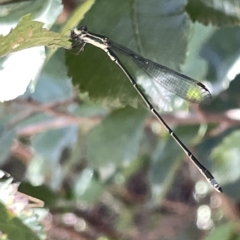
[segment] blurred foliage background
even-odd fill
[[[0,101],[0,168],[22,183],[17,190],[10,190],[14,183],[4,181],[2,196],[8,192],[11,200],[15,195],[21,215],[29,205],[22,207],[23,199],[16,197],[16,191],[41,200],[45,203],[45,207],[36,209],[35,217],[45,210],[44,217],[38,220],[39,228],[29,231],[33,224],[29,217],[12,219],[13,213],[6,210],[6,204],[0,207],[0,239],[97,239],[101,240],[114,239],[134,240],[138,239],[155,240],[190,240],[194,239],[213,240],[217,239],[232,240],[240,239],[239,225],[240,183],[240,75],[240,0],[144,0],[136,1],[88,0],[84,1],[36,0],[20,1],[0,0]],[[215,192],[161,125],[149,111],[119,68],[113,63],[103,51],[92,46],[86,46],[78,56],[70,48],[70,30],[79,25],[86,25],[89,31],[103,35],[137,52],[147,58],[181,72],[204,83],[213,95],[213,102],[207,106],[197,106],[172,95],[152,82],[124,56],[119,56],[149,97],[166,121],[180,138],[212,173],[223,188],[223,194]]]

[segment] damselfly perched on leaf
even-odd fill
[[[113,62],[117,64],[126,76],[150,110],[168,131],[172,138],[176,141],[186,154],[212,186],[219,192],[222,192],[221,186],[217,182],[212,175],[197,159],[193,154],[176,135],[160,115],[152,104],[145,95],[137,83],[117,56],[114,51],[121,53],[131,58],[134,63],[148,75],[148,77],[152,79],[163,87],[169,91],[186,100],[195,103],[202,104],[206,104],[210,102],[212,97],[209,91],[202,83],[164,66],[147,59],[141,56],[129,49],[117,43],[116,43],[104,36],[89,32],[86,27],[80,27],[71,31],[72,48],[79,48],[79,52],[82,51],[87,43],[95,46],[103,50]]]

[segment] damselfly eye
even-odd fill
[[[77,30],[83,31],[81,32],[86,32],[87,31],[87,27],[85,26],[81,26],[77,28],[79,29]]]

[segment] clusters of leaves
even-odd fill
[[[199,108],[192,106],[189,111],[189,105],[175,96],[170,96],[152,82],[124,56],[119,56],[149,97],[153,101],[179,137],[214,174],[217,180],[223,185],[224,197],[216,195],[191,163],[182,160],[188,159],[176,143],[145,108],[143,102],[120,69],[114,64],[102,50],[87,45],[80,54],[61,49],[56,52],[48,52],[47,59],[38,77],[34,92],[29,88],[24,95],[16,99],[2,104],[0,108],[0,167],[10,172],[18,179],[26,179],[20,186],[20,191],[43,200],[52,213],[52,222],[47,222],[48,236],[52,239],[62,239],[66,236],[71,239],[199,239],[240,239],[238,231],[235,225],[239,218],[237,207],[240,194],[238,188],[240,179],[239,162],[240,151],[238,141],[240,137],[239,124],[239,77],[235,67],[238,63],[240,45],[239,10],[239,1],[228,0],[212,1],[173,0],[129,1],[87,0],[79,4],[58,33],[48,30],[38,21],[32,20],[28,10],[15,28],[7,36],[0,36],[1,56],[30,47],[43,45],[49,47],[70,49],[71,43],[68,38],[69,30],[79,24],[87,26],[90,31],[104,35],[150,59],[184,73],[196,79],[205,81],[213,95],[213,101],[210,105]],[[1,223],[12,225],[11,221],[6,222],[0,217],[0,230],[11,233],[15,228],[1,228]],[[10,216],[1,205],[0,216]],[[200,214],[201,205],[207,206],[208,211]],[[14,225],[20,229],[21,224],[14,219]],[[162,110],[171,108],[173,111],[167,113]],[[22,1],[31,7],[31,1]],[[194,216],[197,215],[197,222],[193,223]],[[21,73],[16,81],[21,81]],[[57,5],[58,0],[50,1]]]

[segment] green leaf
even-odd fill
[[[90,203],[94,203],[98,201],[104,190],[105,189],[103,183],[98,179],[94,176],[94,172],[90,169],[85,169],[85,170],[81,172],[81,173],[77,178],[74,185],[73,189],[74,195],[77,200],[80,200],[85,202],[89,204]]]
[[[84,52],[81,53],[79,57],[73,55],[67,54],[67,63],[69,67],[68,71],[69,75],[73,77],[73,84],[78,86],[81,92],[88,92],[90,99],[95,102],[106,106],[115,107],[120,107],[128,104],[133,107],[136,107],[143,104],[142,100],[124,74],[117,65],[112,62],[104,52],[91,46],[87,46]]]
[[[43,27],[43,23],[35,21],[32,21],[31,15],[25,15],[19,23],[16,28],[15,28],[6,36],[0,36],[0,56],[4,56],[10,53],[22,50],[28,48],[38,46],[58,47],[63,47],[69,49],[71,44],[66,37],[58,33],[50,31],[41,27]]]
[[[142,110],[138,110],[128,107],[123,109],[115,111],[103,120],[101,124],[96,127],[89,133],[87,143],[87,158],[89,162],[90,166],[96,169],[102,166],[106,166],[112,164],[115,166],[119,166],[123,164],[122,163],[131,161],[135,158],[139,148],[139,146],[143,131],[143,124],[146,117],[146,111]]]
[[[229,240],[236,239],[232,237],[236,234],[234,234],[234,223],[230,222],[223,225],[214,229],[209,235],[209,236],[204,239],[207,240],[218,240],[220,239]]]
[[[0,201],[0,231],[1,231],[6,234],[10,240],[28,239],[35,240],[39,240],[39,238],[24,224],[9,210],[5,208],[5,207]]]
[[[184,159],[190,163],[188,164],[192,164],[192,163],[181,148],[167,132],[166,136],[161,138],[157,146],[153,152],[151,159],[151,163],[149,177],[151,183],[153,196],[153,200],[157,203],[172,187],[173,182],[178,176],[177,172]],[[202,137],[197,135],[199,134],[198,130],[199,126],[180,126],[174,130],[175,134],[180,138],[187,148],[191,150],[191,145],[195,145],[195,141]]]
[[[186,10],[189,14],[193,21],[198,21],[206,25],[211,24],[212,24],[219,27],[221,26],[238,25],[240,24],[240,18],[239,1],[231,0],[223,0],[217,1],[201,0],[195,1],[197,0],[188,0],[188,3],[186,7]]]
[[[159,202],[159,198],[164,196],[165,193],[169,191],[175,178],[176,172],[178,168],[182,161],[179,161],[179,157],[183,155],[181,148],[177,144],[170,136],[166,139],[161,139],[152,156],[150,169],[149,178],[151,185],[152,189],[152,197],[155,202]]]
[[[42,133],[35,136],[32,142],[32,147],[35,149],[36,153],[28,169],[28,174],[29,178],[33,184],[42,184],[46,176],[51,175],[51,183],[49,183],[57,189],[64,176],[63,171],[63,167],[60,163],[61,160],[65,160],[69,156],[64,156],[64,150],[69,149],[73,146],[76,141],[77,135],[77,126],[70,126],[64,128],[51,130],[47,132]],[[63,155],[64,159],[60,159]]]
[[[32,145],[37,152],[38,152],[47,159],[56,163],[60,158],[61,154],[61,153],[65,147],[71,147],[74,143],[76,141],[77,133],[77,127],[75,126],[69,126],[71,127],[67,127],[58,129],[53,129],[49,131],[39,134],[35,136],[32,142]]]
[[[137,1],[136,3],[129,1],[118,2],[105,0],[101,0],[96,2],[86,15],[81,25],[86,25],[90,31],[98,33],[107,36],[112,40],[127,47],[152,60],[166,65],[173,68],[178,69],[180,64],[184,61],[191,28],[188,16],[184,13],[185,1],[181,0],[177,1],[173,0],[166,0],[162,1],[154,0],[147,1],[143,0]],[[99,24],[99,15],[103,16],[106,15],[107,17],[101,19],[101,24]]]
[[[212,150],[211,155],[214,161],[214,165],[213,167],[214,171],[213,173],[216,179],[222,186],[224,193],[233,199],[237,201],[240,195],[236,190],[240,183],[240,174],[238,170],[240,162],[239,157],[240,152],[238,143],[239,141],[240,131],[237,129],[231,129],[216,137],[215,140],[207,143],[207,148]]]
[[[217,172],[217,178],[222,184],[225,183],[233,183],[240,179],[240,173],[239,169],[240,161],[239,155],[240,156],[239,142],[240,136],[240,130],[237,130],[226,136],[218,146],[214,148],[211,155],[214,160],[216,164],[215,168]]]
[[[52,190],[46,185],[34,186],[32,185],[28,182],[24,181],[23,183],[22,181],[18,189],[21,192],[35,198],[40,199],[44,202],[44,206],[45,208],[54,205],[58,199],[58,197],[57,193]]]
[[[103,0],[96,2],[87,14],[81,24],[88,26],[89,31],[99,34],[107,36],[112,40],[117,42],[141,54],[150,59],[173,68],[178,69],[180,64],[184,62],[188,42],[190,33],[190,22],[183,10],[185,1],[162,1],[152,0],[147,2],[143,0],[135,3],[128,1],[119,2]],[[86,46],[84,51],[77,55],[67,53],[66,60],[69,70],[69,74],[73,79],[73,83],[79,87],[82,92],[88,92],[91,100],[116,107],[128,105],[135,107],[141,105],[142,101],[118,66],[111,61],[105,52],[92,46]],[[124,64],[129,71],[136,73],[137,67],[122,56],[118,55]],[[149,88],[157,89],[151,81],[145,81],[150,84]],[[99,24],[99,16],[109,16],[101,19],[101,24]],[[142,78],[147,76],[141,73]]]
[[[186,75],[190,76],[195,79],[204,80],[206,79],[206,76],[208,68],[207,61],[201,57],[199,53],[202,48],[202,47],[215,30],[216,29],[212,26],[203,26],[203,25],[199,23],[195,23],[194,25],[193,23],[193,32],[191,40],[188,47],[188,54],[185,62],[181,69]]]
[[[232,81],[235,77],[234,73],[237,74],[239,73],[239,69],[237,65],[240,52],[239,50],[240,46],[240,31],[239,27],[234,27],[232,28],[224,28],[216,30],[214,33],[203,46],[201,52],[201,56],[206,59],[209,63],[209,69],[207,77],[214,84],[213,88],[219,91],[225,90],[229,85],[230,81]],[[234,65],[236,65],[234,70],[233,67]]]

